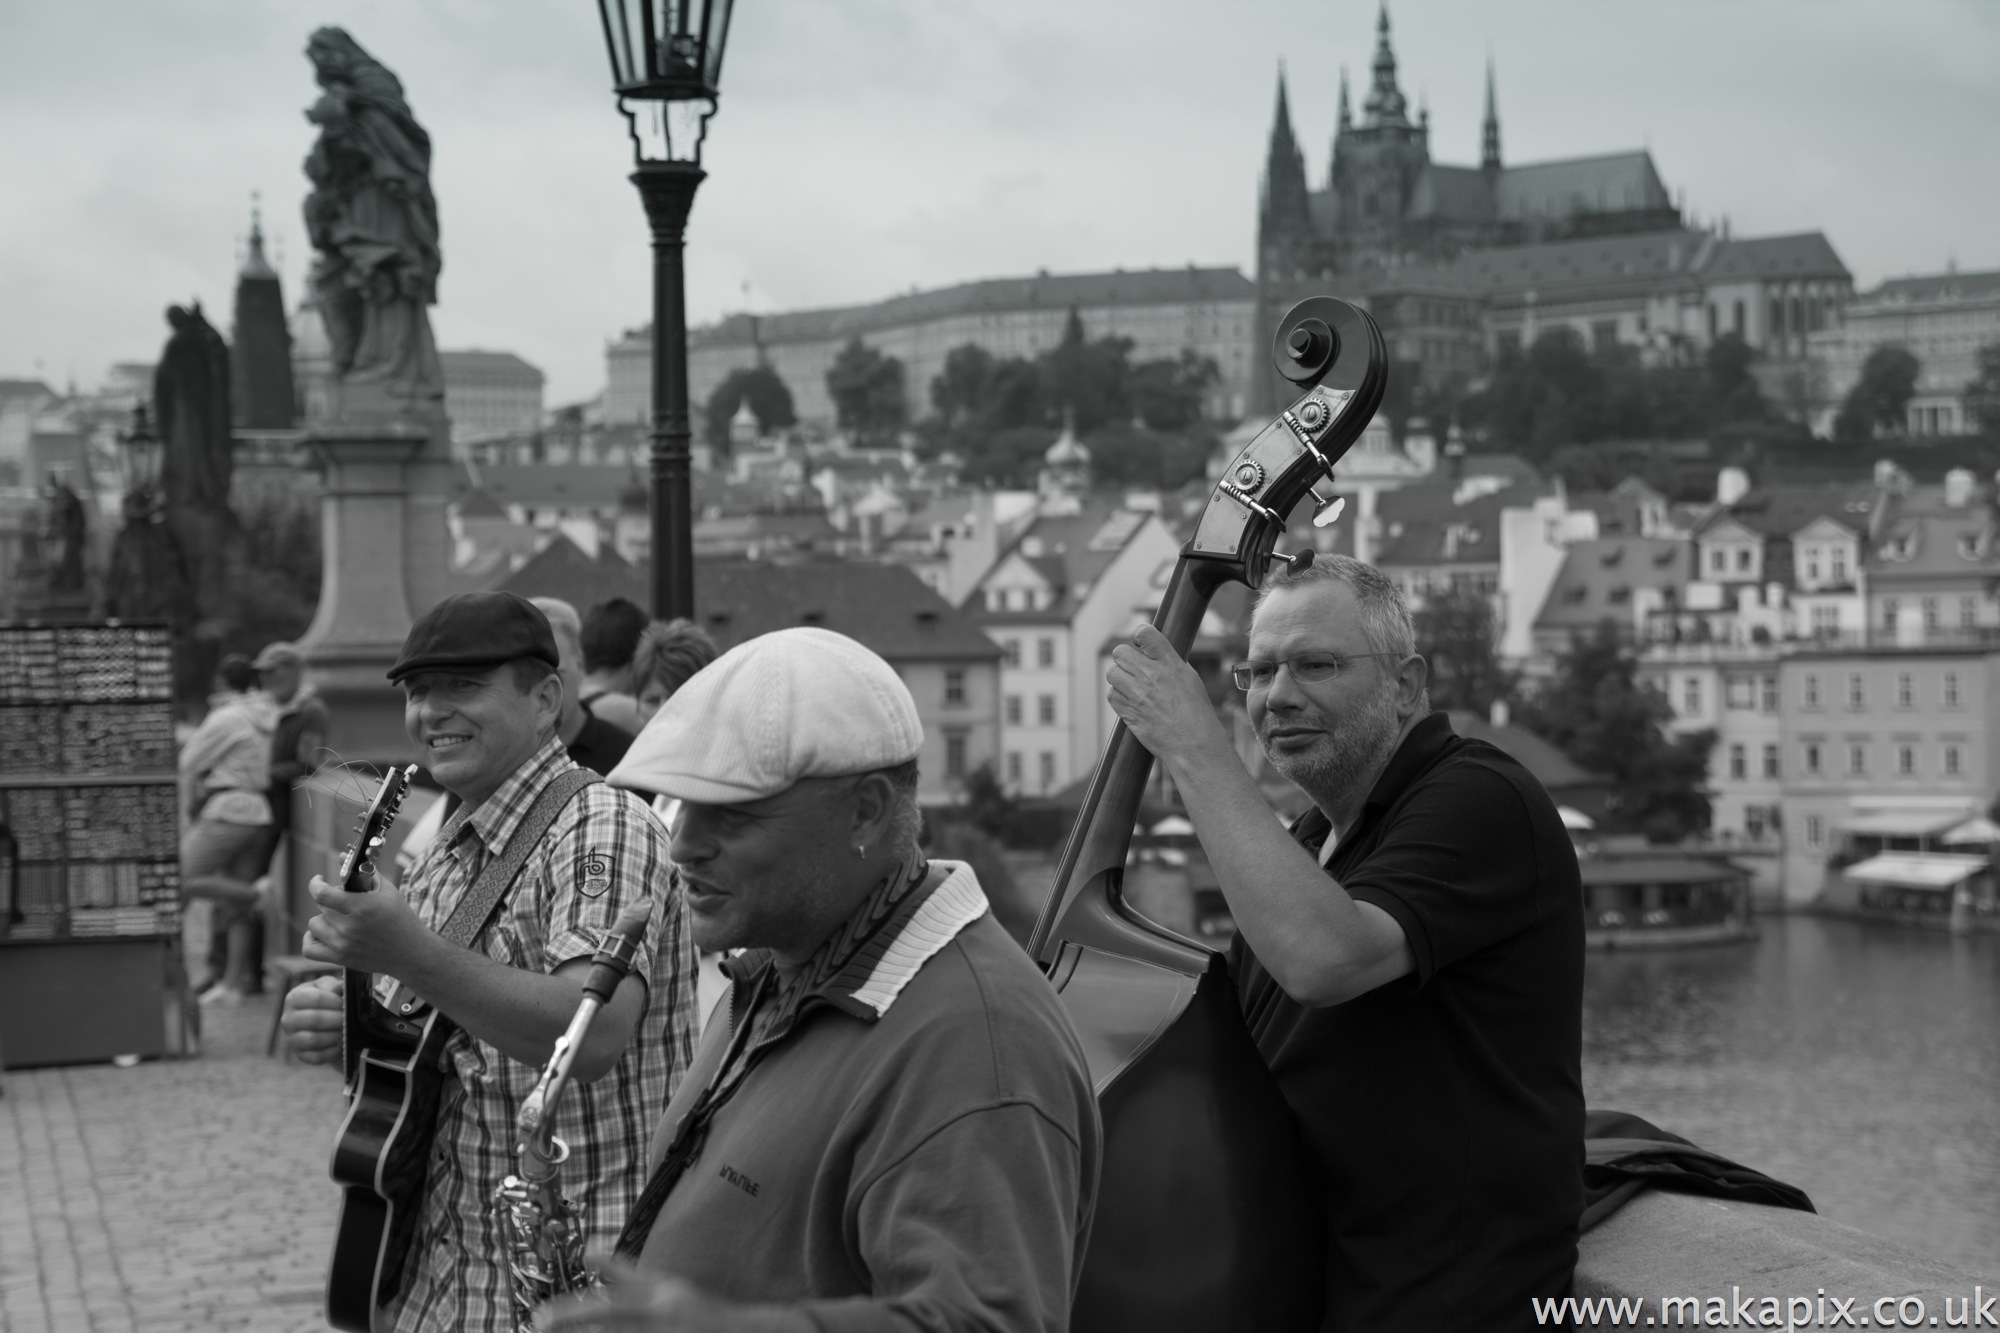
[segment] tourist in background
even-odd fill
[[[688,619],[678,618],[668,621],[655,621],[646,626],[639,638],[632,662],[631,677],[642,725],[650,720],[683,683],[717,657],[717,647],[707,633]]]
[[[210,958],[211,925],[224,936],[221,970],[210,970],[196,988],[206,1002],[231,1002],[248,993],[256,981],[250,956],[251,926],[257,903],[255,884],[268,862],[270,751],[278,710],[270,698],[256,690],[257,675],[248,658],[230,654],[220,665],[208,714],[181,751],[179,762],[181,802],[186,821],[180,847],[182,898],[191,905],[183,920],[184,951],[192,976],[196,957]]]
[[[613,598],[592,606],[582,617],[581,636],[584,675],[580,701],[589,706],[596,716],[635,735],[643,725],[636,701],[636,690],[633,680],[633,658],[641,636],[648,624],[648,615],[629,599]]]
[[[529,599],[548,619],[557,642],[561,661],[559,672],[563,689],[563,712],[557,735],[572,761],[601,775],[606,774],[622,759],[635,734],[597,717],[590,705],[584,702],[584,669],[580,617],[572,604],[559,598],[545,597]]]

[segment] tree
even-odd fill
[[[1497,630],[1490,597],[1471,588],[1456,588],[1428,596],[1414,616],[1418,651],[1429,665],[1428,690],[1434,709],[1464,709],[1485,716],[1495,701],[1512,698],[1515,676],[1501,664],[1496,650]]]
[[[826,385],[835,405],[839,425],[867,439],[879,439],[895,432],[906,421],[903,362],[868,346],[857,337],[850,340],[826,372]]]
[[[1200,434],[1170,434],[1126,426],[1111,426],[1097,432],[1090,440],[1093,478],[1103,484],[1171,492],[1205,476],[1208,458],[1214,446],[1212,440]]]
[[[1977,354],[1978,373],[1965,387],[1963,397],[1966,413],[1984,434],[2000,439],[2000,343],[1989,343],[1979,348]]]
[[[1875,347],[1864,362],[1858,380],[1844,400],[1834,422],[1835,439],[1846,444],[1866,443],[1879,432],[1895,435],[1903,433],[1908,403],[1914,395],[1920,364],[1915,355],[1900,346],[1884,345]]]
[[[1555,677],[1521,708],[1521,721],[1586,768],[1611,776],[1622,799],[1611,820],[1617,828],[1644,833],[1653,841],[1674,841],[1708,828],[1712,810],[1705,787],[1708,759],[1717,737],[1710,730],[1669,738],[1664,725],[1673,716],[1670,704],[1657,689],[1637,678],[1637,656],[1608,620],[1591,636],[1576,636],[1558,659]]]
[[[995,374],[996,360],[989,351],[975,344],[962,344],[949,351],[939,374],[933,379],[930,389],[933,406],[947,427],[963,427],[985,408],[989,387]]]
[[[1177,360],[1161,359],[1141,363],[1131,368],[1129,379],[1129,396],[1135,415],[1150,430],[1164,432],[1184,430],[1200,421],[1207,392],[1221,376],[1215,362],[1188,349]]]
[[[711,447],[726,452],[730,446],[730,423],[741,405],[747,401],[762,433],[768,433],[797,424],[797,418],[791,392],[779,375],[768,366],[759,365],[731,371],[711,394],[704,408],[704,436]]]
[[[1132,417],[1128,357],[1132,345],[1129,339],[1110,337],[1088,342],[1079,314],[1071,308],[1062,341],[1040,358],[1044,402],[1055,412],[1071,411],[1077,433],[1087,435],[1110,422],[1129,422]]]

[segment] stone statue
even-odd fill
[[[349,386],[370,386],[399,409],[442,402],[442,375],[426,310],[434,303],[441,264],[437,210],[429,183],[430,139],[409,110],[399,79],[338,27],[322,27],[311,36],[307,50],[323,92],[306,114],[321,132],[304,165],[313,188],[303,205],[307,232],[317,254],[308,282],[329,337],[336,401],[351,408],[357,401]]]
[[[46,571],[47,591],[52,598],[85,592],[86,513],[83,502],[59,474],[50,472],[43,487],[39,550]]]
[[[164,446],[160,485],[167,505],[174,508],[219,511],[227,507],[233,466],[229,350],[222,336],[206,321],[197,302],[188,307],[170,306],[166,317],[173,330],[155,371],[153,397],[158,429]]]

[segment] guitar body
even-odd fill
[[[1120,722],[1092,778],[1028,949],[1047,971],[1079,1033],[1097,1092],[1106,1140],[1096,1210],[1070,1323],[1080,1333],[1307,1333],[1318,1328],[1325,1301],[1326,1213],[1321,1181],[1288,1106],[1251,1038],[1224,961],[1211,950],[1138,915],[1121,894],[1130,838],[1153,758]],[[1295,305],[1278,327],[1273,354],[1278,372],[1305,392],[1287,411],[1249,442],[1226,469],[1177,563],[1153,625],[1185,656],[1215,591],[1230,581],[1260,587],[1274,557],[1304,564],[1313,553],[1284,558],[1273,550],[1294,508],[1310,493],[1317,499],[1316,527],[1339,515],[1338,502],[1313,490],[1371,421],[1387,382],[1387,351],[1372,319],[1346,302],[1320,296]]]
[[[346,983],[350,1033],[361,1033],[351,1099],[332,1154],[330,1175],[343,1188],[342,1205],[327,1283],[327,1322],[344,1333],[374,1333],[376,1313],[402,1290],[420,1216],[437,1117],[445,1080],[441,1058],[455,1025],[436,1011],[410,1021],[392,1019],[366,992],[367,974],[349,973]],[[361,989],[356,1017],[356,981]]]

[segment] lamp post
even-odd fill
[[[117,437],[124,449],[125,497],[123,508],[128,523],[135,521],[157,521],[161,507],[158,485],[164,458],[164,444],[151,427],[146,406],[142,403],[134,407],[132,426]]]
[[[689,412],[683,256],[685,227],[696,190],[705,176],[699,160],[708,120],[715,110],[732,0],[598,0],[616,95],[634,144],[635,170],[631,179],[638,188],[649,221],[654,252],[652,402],[650,430],[651,583],[654,614],[661,618],[691,616],[694,611]]]

